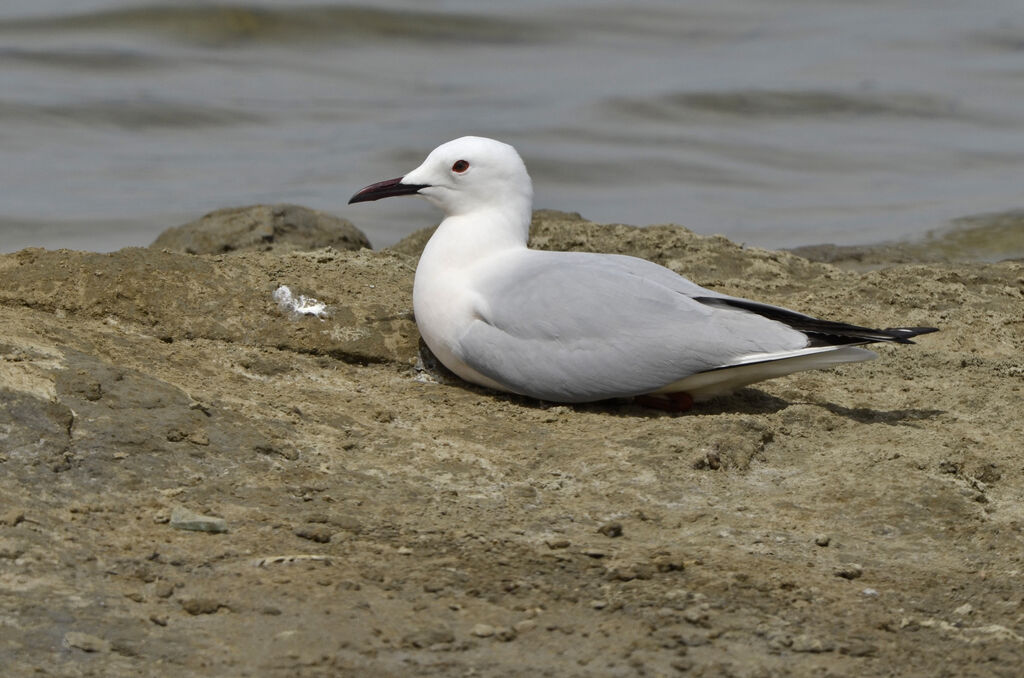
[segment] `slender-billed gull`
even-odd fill
[[[879,342],[907,344],[913,336],[935,331],[929,327],[875,329],[822,320],[790,310],[726,295],[704,288],[653,262],[624,255],[531,250],[527,245],[532,209],[532,183],[523,162],[513,146],[482,137],[463,137],[436,147],[421,165],[404,176],[366,186],[351,198],[350,204],[409,194],[421,195],[442,210],[446,216],[425,247],[416,270],[413,297],[415,318],[424,341],[445,366],[467,381],[495,389],[550,401],[574,403],[633,396],[657,396],[679,409],[752,383],[794,372],[875,358],[876,354],[859,346]]]

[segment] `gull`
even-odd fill
[[[424,248],[415,273],[413,304],[416,323],[427,346],[445,366],[467,382],[551,402],[578,403],[640,396],[643,403],[677,411],[759,381],[801,371],[872,359],[878,356],[860,346],[876,342],[906,344],[915,336],[937,330],[930,327],[870,328],[815,318],[795,311],[709,290],[656,263],[626,255],[544,251],[527,248],[534,190],[526,166],[513,146],[489,138],[466,136],[435,148],[420,166],[401,177],[375,183],[356,192],[349,204],[405,195],[421,195],[446,215]]]

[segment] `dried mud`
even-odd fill
[[[774,380],[676,416],[621,401],[569,407],[487,392],[421,366],[410,291],[420,233],[389,251],[266,253],[194,256],[148,248],[106,253],[30,250],[0,257],[0,652],[6,675],[117,676],[659,676],[1017,676],[1024,661],[1024,422],[1024,266],[1016,262],[902,264],[860,273],[669,227],[598,226],[563,213],[537,213],[533,241],[538,247],[626,252],[653,259],[717,289],[861,324],[940,326],[914,346],[882,347],[877,361]],[[329,319],[289,316],[270,297],[281,283],[329,304]],[[208,530],[190,513],[224,519],[228,531]]]

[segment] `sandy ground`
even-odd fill
[[[194,256],[155,249],[127,249],[111,254],[30,250],[0,257],[0,657],[9,676],[1019,676],[1024,662],[1024,396],[1024,265],[1015,262],[900,264],[860,273],[669,227],[596,226],[567,214],[539,213],[533,240],[538,247],[626,252],[653,259],[717,289],[859,324],[941,326],[913,346],[882,347],[877,361],[778,379],[676,416],[617,401],[569,408],[491,393],[422,367],[410,302],[419,234],[388,251],[264,253]],[[281,283],[329,304],[329,319],[282,313],[270,295]],[[182,509],[223,521],[182,518]]]

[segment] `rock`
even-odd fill
[[[471,628],[471,634],[477,637],[484,638],[493,636],[495,633],[495,627],[488,624],[478,623]]]
[[[525,619],[516,623],[513,627],[516,632],[520,634],[528,632],[536,627],[537,623],[534,619]]]
[[[610,538],[616,538],[622,536],[624,530],[620,522],[608,522],[598,528],[598,532],[603,535]]]
[[[820,534],[814,537],[814,543],[820,547],[825,547],[829,546],[831,539],[829,535],[824,534]]]
[[[805,634],[800,634],[793,638],[790,648],[793,652],[810,653],[816,653],[829,652],[834,649],[834,644]]]
[[[200,515],[184,508],[177,507],[172,511],[169,524],[176,529],[216,533],[223,533],[228,531],[228,527],[226,521],[221,518]]]
[[[403,645],[419,648],[430,648],[441,645],[449,644],[455,642],[455,637],[451,630],[445,627],[439,627],[416,630],[403,638]]]
[[[321,212],[291,204],[259,205],[221,209],[207,214],[194,222],[167,229],[149,247],[193,254],[219,254],[231,252],[258,251],[291,252],[331,247],[338,250],[356,250],[370,247],[370,243],[364,234],[346,220]]]
[[[175,587],[171,582],[164,580],[160,580],[154,586],[154,594],[159,598],[168,598],[174,593]]]
[[[499,641],[508,642],[515,640],[517,636],[517,633],[515,629],[508,627],[497,627],[494,631],[494,635]]]
[[[568,539],[562,538],[552,538],[545,541],[545,544],[551,549],[564,549],[569,547],[571,543]]]
[[[954,610],[954,615],[962,617],[968,616],[972,614],[974,610],[973,606],[969,603],[965,603]]]
[[[853,580],[861,577],[863,573],[863,569],[860,564],[852,563],[841,565],[834,570],[834,575],[849,580]]]
[[[64,644],[68,647],[79,649],[89,653],[102,652],[106,652],[110,650],[110,643],[106,640],[93,635],[81,632],[67,632],[64,637]]]
[[[181,599],[181,606],[185,611],[191,615],[212,614],[216,613],[222,607],[228,607],[213,598],[197,597]]]
[[[308,524],[294,529],[294,534],[299,537],[305,539],[319,543],[326,543],[330,542],[333,532],[331,528],[326,525],[320,524]]]
[[[668,551],[659,551],[652,555],[651,562],[658,572],[680,572],[685,570],[685,556],[679,553],[675,553]]]
[[[24,521],[25,515],[23,511],[19,509],[11,509],[0,515],[0,525],[10,526],[12,527],[17,525]]]

